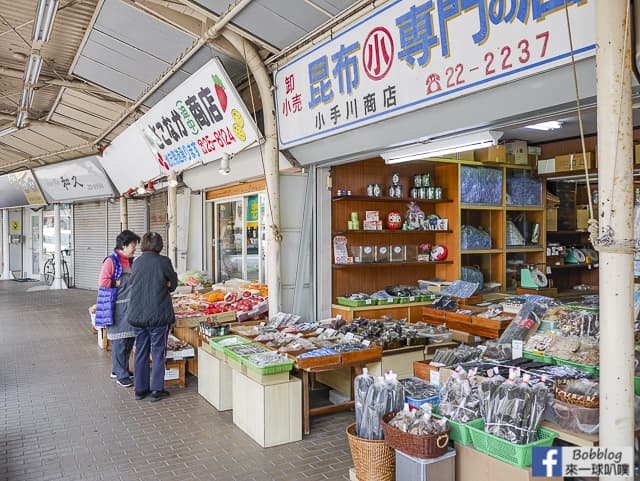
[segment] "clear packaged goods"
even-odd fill
[[[248,360],[255,365],[259,367],[263,367],[289,363],[289,359],[281,355],[271,352],[265,352],[263,353],[254,354],[248,357]]]
[[[381,375],[376,382],[370,386],[367,393],[360,427],[356,426],[356,429],[360,437],[373,440],[382,440],[384,436],[381,420],[385,413],[399,410],[403,407],[404,401],[404,389],[397,379],[397,375],[390,373],[383,378]]]
[[[356,376],[354,380],[354,395],[355,407],[356,429],[356,434],[362,438],[362,434],[358,431],[362,424],[362,420],[365,404],[367,392],[374,382],[373,377],[368,374],[368,370],[365,366],[361,375]]]
[[[480,401],[478,385],[475,381],[475,369],[468,374],[464,369],[458,368],[454,373],[446,382],[440,393],[440,402],[437,413],[454,421],[465,423],[476,419],[480,417]]]

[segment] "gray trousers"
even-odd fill
[[[115,339],[111,341],[112,347],[112,370],[115,374],[117,378],[121,380],[129,377],[129,360],[134,344],[135,338],[131,337],[129,338]]]
[[[136,336],[135,344],[136,348],[134,366],[134,387],[136,393],[144,393],[150,391],[160,391],[164,390],[164,384],[167,338],[169,329],[168,325],[159,327],[135,328]],[[150,371],[150,354],[152,359],[152,368]]]

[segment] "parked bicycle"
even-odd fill
[[[50,286],[52,285],[55,278],[55,258],[53,253],[50,253],[48,258],[43,267],[43,275],[45,283]],[[62,277],[67,287],[71,287],[70,284],[70,278],[68,266],[63,257],[70,255],[68,250],[61,250],[61,257]]]

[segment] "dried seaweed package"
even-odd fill
[[[530,443],[537,440],[537,430],[544,416],[545,411],[549,401],[550,395],[549,391],[545,384],[545,380],[544,376],[541,381],[532,387],[532,397],[531,404],[526,443]]]
[[[509,372],[509,379],[500,385],[496,391],[491,404],[491,408],[493,415],[485,424],[485,431],[502,438],[509,440],[509,434],[504,428],[506,423],[511,425],[511,417],[506,411],[508,404],[516,397],[511,394],[516,388],[517,372],[517,368],[511,368]]]
[[[480,401],[480,412],[485,421],[485,426],[495,422],[495,401],[497,390],[505,381],[502,376],[496,375],[497,367],[487,371],[488,378],[479,383],[478,388],[478,393]]]
[[[548,303],[540,300],[538,301],[529,301],[524,304],[519,312],[498,340],[498,344],[511,344],[513,340],[526,340],[531,332],[535,332],[549,307]]]
[[[387,407],[387,409],[383,415],[387,412],[396,411],[402,409],[404,402],[405,397],[404,388],[402,384],[398,382],[397,374],[390,372],[385,375],[386,381],[389,391],[389,397]]]
[[[361,375],[356,376],[354,380],[354,392],[356,427],[356,434],[362,437],[360,433],[366,398],[368,390],[374,382],[373,377],[368,374],[368,370],[365,366]]]
[[[360,432],[358,433],[359,437],[372,440],[379,440],[383,439],[383,434],[381,424],[381,418],[386,413],[386,409],[388,394],[388,388],[383,377],[379,376],[376,382],[368,389],[363,412]]]
[[[403,432],[407,432],[410,426],[413,422],[415,418],[414,412],[410,410],[408,403],[404,403],[404,408],[395,415],[394,418],[389,421],[389,425]]]
[[[513,443],[518,444],[523,444],[527,442],[528,436],[531,404],[533,395],[532,387],[529,384],[529,375],[525,375],[522,382],[515,380],[511,383],[511,379],[502,385],[503,390],[498,392],[499,399],[498,408],[499,414],[496,421],[497,430],[496,435]]]
[[[477,369],[473,368],[469,372],[466,380],[469,386],[469,393],[462,401],[453,415],[451,419],[458,422],[467,423],[480,417],[480,409],[479,386],[475,379]]]
[[[462,399],[468,394],[462,381],[462,373],[467,373],[461,368],[457,368],[444,385],[440,393],[440,403],[438,407],[438,413],[443,416],[448,417],[452,417],[454,414]]]

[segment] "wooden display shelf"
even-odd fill
[[[333,236],[337,235],[356,234],[399,234],[444,234],[453,233],[453,230],[396,230],[384,229],[382,230],[341,230],[332,232]]]
[[[542,246],[525,246],[521,247],[513,246],[507,246],[506,251],[508,253],[518,253],[537,252],[541,252],[545,250],[546,249]]]
[[[343,201],[347,200],[352,201],[381,202],[386,202],[405,203],[409,202],[424,203],[434,204],[445,203],[450,203],[454,201],[451,199],[430,199],[408,198],[403,198],[383,196],[373,197],[375,196],[355,196],[335,196],[331,198],[333,202]]]
[[[588,234],[590,233],[586,230],[576,230],[574,231],[547,231],[548,236],[549,235],[553,235],[557,234],[558,235],[579,235]]]
[[[546,209],[543,207],[521,206],[507,206],[506,209],[508,211],[532,211],[536,212],[540,211],[544,211]]]
[[[342,264],[334,264],[331,266],[335,269],[340,269],[356,267],[378,267],[401,266],[405,266],[409,265],[414,266],[424,265],[445,264],[451,264],[454,262],[450,260],[445,260],[443,261],[416,261],[392,262],[380,263],[382,262],[374,263],[364,263]]]
[[[501,205],[493,205],[471,204],[460,204],[460,209],[465,210],[492,210],[501,211],[505,208]]]
[[[598,265],[588,264],[569,264],[555,265],[551,265],[547,264],[547,267],[551,269],[551,270],[562,269],[586,269],[590,270],[597,269],[600,267]]]
[[[415,303],[395,304],[389,304],[373,306],[354,307],[344,306],[336,304],[332,304],[332,316],[341,315],[346,321],[350,321],[356,317],[379,318],[385,315],[390,315],[395,318],[400,319],[406,318],[410,322],[416,322],[422,320],[422,308],[431,304],[430,302],[413,302]]]
[[[472,254],[470,255],[477,254],[488,254],[501,253],[504,251],[501,249],[476,249],[474,250],[462,250],[459,252],[463,255]]]

